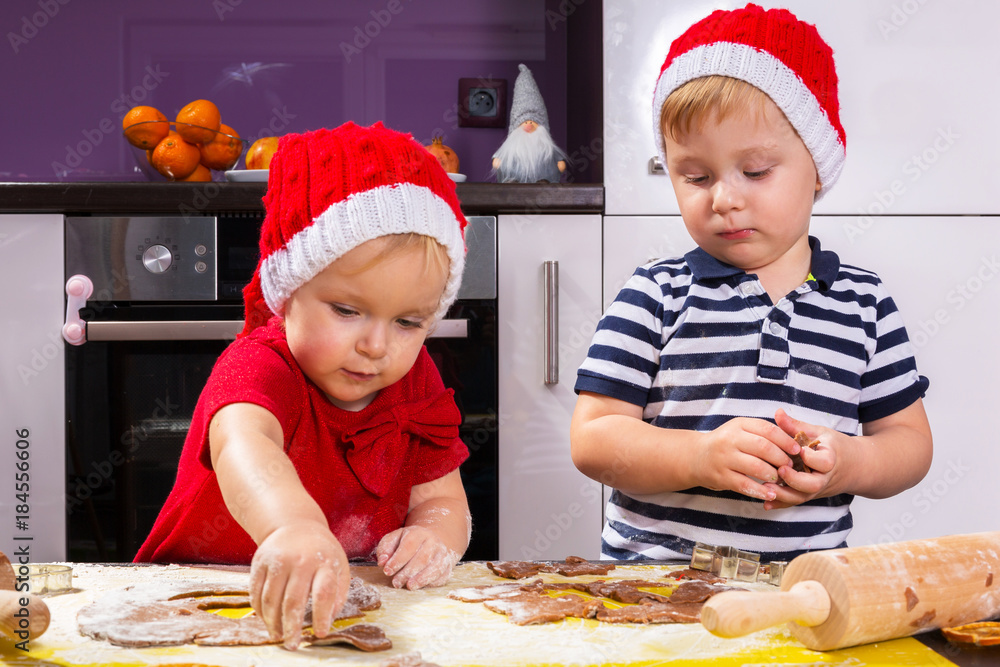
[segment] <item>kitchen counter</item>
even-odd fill
[[[377,567],[355,566],[352,572],[378,588],[382,596],[382,608],[366,613],[364,619],[340,621],[338,625],[366,622],[381,626],[393,643],[392,650],[369,654],[344,646],[305,648],[293,653],[277,647],[204,647],[186,646],[127,650],[78,635],[75,617],[79,609],[102,595],[142,581],[247,584],[248,568],[74,564],[74,588],[71,592],[46,598],[53,617],[45,635],[31,641],[28,657],[4,644],[0,659],[27,665],[148,665],[152,664],[251,665],[309,665],[333,659],[339,664],[376,665],[387,658],[417,652],[426,660],[443,665],[621,665],[760,664],[939,665],[953,664],[914,637],[825,653],[806,650],[782,627],[734,640],[714,637],[697,624],[655,625],[603,624],[593,620],[574,619],[534,626],[517,626],[479,604],[449,600],[445,594],[455,588],[501,582],[481,563],[464,563],[457,567],[450,583],[444,587],[414,591],[392,589]],[[606,577],[580,577],[574,579],[656,579],[681,565],[621,565]],[[959,660],[949,644],[938,649],[960,664],[978,664]],[[978,654],[988,659],[996,657],[996,649],[980,649]],[[565,581],[560,575],[541,575],[546,581]],[[764,584],[753,585],[760,591],[777,590]]]
[[[266,189],[266,183],[215,183],[122,182],[118,183],[0,183],[0,213],[27,212],[33,213],[100,214],[176,214],[187,215],[222,212],[258,212],[263,210],[262,198]],[[604,190],[601,184],[524,184],[458,183],[457,192],[465,214],[603,212]]]

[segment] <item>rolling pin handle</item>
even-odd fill
[[[828,619],[831,607],[830,596],[822,584],[813,580],[805,580],[797,583],[785,592],[759,594],[737,591],[732,591],[718,594],[705,603],[701,613],[701,620],[704,627],[717,636],[728,638],[743,636],[760,630],[791,621],[810,627],[818,626]]]

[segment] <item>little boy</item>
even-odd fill
[[[845,161],[845,136],[839,117],[833,53],[814,29],[783,9],[767,10],[751,4],[740,10],[714,12],[673,42],[656,84],[653,109],[654,134],[686,227],[699,247],[683,256],[639,267],[602,318],[575,386],[579,396],[571,427],[572,458],[581,472],[614,488],[606,510],[601,555],[613,559],[687,558],[696,540],[758,552],[767,560],[787,560],[805,551],[843,546],[853,524],[849,506],[854,496],[888,497],[915,485],[928,472],[933,448],[922,399],[929,382],[918,373],[900,314],[875,273],[847,265],[808,234],[813,202],[833,186]],[[800,446],[793,437],[800,432],[820,443],[814,449]],[[805,465],[805,472],[792,468],[796,454]]]

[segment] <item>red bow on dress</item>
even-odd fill
[[[407,456],[411,437],[416,437],[426,443],[443,448],[450,447],[458,436],[458,427],[462,419],[461,415],[452,398],[454,392],[450,388],[434,397],[411,403],[401,404],[380,413],[367,423],[345,433],[343,439],[347,447],[346,460],[363,486],[370,492],[383,498],[395,480]]]

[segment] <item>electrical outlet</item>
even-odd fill
[[[490,88],[472,88],[469,93],[468,105],[469,109],[469,115],[472,117],[494,117],[497,113],[497,93],[496,89]]]
[[[505,128],[507,120],[506,99],[507,81],[477,78],[459,78],[459,86],[458,123],[460,127],[482,127]]]

